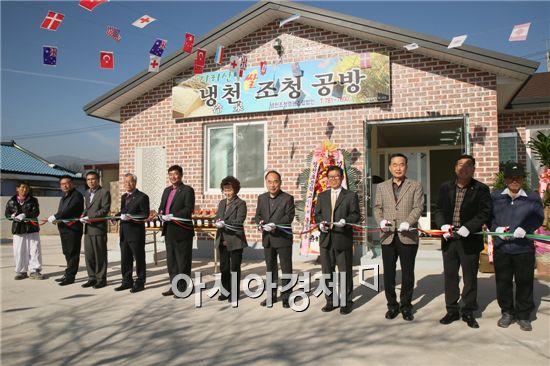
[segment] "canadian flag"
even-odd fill
[[[47,15],[44,19],[41,25],[41,28],[50,30],[55,31],[56,31],[60,24],[63,20],[64,18],[64,14],[59,13],[52,11],[48,11]]]
[[[113,52],[105,51],[100,51],[100,67],[106,69],[114,69],[114,56]]]
[[[531,23],[529,22],[530,23],[518,24],[520,25],[515,25],[510,35],[509,40],[510,41],[523,41],[527,39],[528,34]]]

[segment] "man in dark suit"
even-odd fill
[[[84,198],[85,204],[83,216],[80,220],[84,225],[84,242],[85,258],[88,275],[88,281],[81,286],[85,288],[92,287],[98,289],[106,286],[107,268],[108,259],[107,256],[107,220],[101,219],[107,216],[110,211],[111,199],[109,191],[103,188],[99,184],[99,175],[96,171],[91,171],[86,174],[86,181],[89,188],[85,193]],[[99,218],[98,222],[93,220]]]
[[[337,264],[340,276],[345,276],[346,303],[340,305],[340,314],[350,314],[353,303],[352,299],[353,281],[352,265],[353,253],[353,227],[345,224],[353,224],[359,222],[360,216],[359,200],[357,194],[342,187],[343,171],[339,166],[330,166],[327,172],[328,181],[331,188],[319,194],[315,208],[315,221],[319,224],[320,234],[320,254],[322,270],[326,287],[329,288],[328,282],[332,282],[332,275]],[[327,303],[322,309],[323,312],[329,312],[335,309],[333,298],[335,288],[333,287],[331,294],[325,294]]]
[[[463,300],[462,319],[470,328],[480,328],[473,315],[478,306],[477,301],[477,275],[479,264],[479,255],[483,248],[483,236],[475,234],[482,230],[483,224],[489,224],[491,215],[492,203],[488,186],[474,179],[475,165],[475,159],[470,155],[461,155],[457,160],[455,167],[456,178],[441,185],[435,215],[436,224],[445,232],[441,241],[442,247],[445,284],[445,298],[447,313],[440,321],[441,324],[449,324],[459,319],[459,298]],[[460,295],[459,282],[459,267],[462,267],[464,285],[462,295]]]
[[[192,245],[194,234],[194,229],[191,217],[195,204],[195,193],[192,187],[182,183],[183,170],[181,166],[177,165],[173,165],[168,170],[168,175],[171,185],[164,190],[159,208],[159,213],[163,222],[162,235],[165,236],[167,263],[167,267],[170,278],[170,282],[179,274],[185,274],[191,277],[192,257]],[[182,280],[178,284],[178,290],[181,292],[185,291],[186,282]],[[171,288],[161,294],[167,296],[173,295],[178,298]],[[188,220],[183,222],[177,222],[172,221],[173,217]]]
[[[281,280],[283,287],[289,283],[292,272],[292,252],[293,236],[291,226],[295,216],[295,205],[293,196],[281,190],[281,175],[275,171],[269,171],[265,176],[265,180],[268,192],[262,194],[258,196],[255,221],[262,233],[262,242],[264,249],[264,253],[266,264],[266,271],[272,275],[272,280],[274,284],[278,284],[278,273],[277,256],[279,256],[279,261],[281,268],[282,274],[290,278]],[[281,293],[283,308],[289,308],[289,297],[292,289],[287,289]],[[261,306],[266,306],[271,305],[269,293],[267,299],[261,302]],[[276,289],[271,292],[272,302],[277,302]],[[286,226],[289,228],[281,228],[276,225]]]
[[[137,178],[134,174],[128,173],[124,176],[123,184],[126,191],[121,198],[120,225],[121,275],[122,273],[122,284],[114,290],[121,291],[128,289],[133,293],[144,290],[144,286],[146,279],[145,244],[145,224],[144,220],[148,218],[150,210],[149,201],[149,197],[144,193],[136,189]],[[134,258],[136,262],[136,270],[137,278],[134,283],[132,275]]]
[[[64,194],[60,201],[57,213],[47,218],[50,223],[57,223],[59,233],[61,238],[62,250],[66,260],[67,266],[63,277],[56,279],[60,286],[65,286],[74,283],[75,277],[79,267],[81,240],[83,233],[83,225],[78,219],[82,214],[84,206],[84,200],[82,194],[75,189],[71,176],[62,176],[59,181],[61,190]],[[71,223],[57,222],[59,220],[66,220],[69,219],[76,219],[77,221]]]

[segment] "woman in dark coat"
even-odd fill
[[[246,239],[243,225],[246,218],[247,212],[246,202],[237,196],[240,189],[240,182],[232,176],[228,176],[222,180],[220,187],[225,198],[220,201],[215,219],[215,224],[218,229],[216,235],[215,246],[219,251],[221,277],[223,289],[218,299],[219,301],[231,300],[232,287],[231,274],[233,272],[237,273],[236,278],[235,298],[238,298],[240,290],[241,265],[242,259],[243,249],[248,246]]]
[[[16,280],[21,280],[27,278],[29,271],[31,279],[43,279],[41,272],[41,249],[39,233],[39,227],[37,219],[39,214],[39,205],[38,201],[30,192],[30,187],[28,183],[24,182],[18,182],[16,188],[16,193],[7,203],[5,212],[5,216],[12,219],[13,249],[14,249]]]

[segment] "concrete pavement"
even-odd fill
[[[2,365],[131,365],[178,365],[187,364],[210,365],[365,365],[416,364],[443,365],[550,365],[550,295],[548,282],[535,281],[535,300],[537,309],[532,332],[522,332],[516,323],[505,330],[496,326],[500,313],[496,300],[493,274],[479,274],[479,329],[470,329],[461,320],[445,326],[437,322],[445,313],[441,256],[435,245],[425,245],[418,251],[414,302],[415,320],[407,323],[400,318],[385,320],[386,303],[383,291],[378,293],[359,284],[355,277],[355,302],[353,312],[345,317],[337,312],[321,313],[324,299],[310,296],[311,304],[305,312],[295,312],[276,303],[272,309],[259,306],[261,299],[243,298],[237,308],[202,294],[203,306],[195,309],[193,297],[181,300],[159,294],[168,287],[168,278],[164,260],[156,266],[152,263],[152,246],[148,246],[148,277],[145,291],[135,294],[113,291],[120,281],[119,257],[117,235],[109,234],[109,286],[98,290],[79,287],[85,280],[84,256],[76,284],[60,288],[53,280],[63,273],[64,262],[58,236],[42,236],[42,243],[45,280],[13,280],[13,258],[11,242],[4,240],[1,246]],[[213,283],[213,264],[211,260],[198,258],[193,261],[193,271],[201,272],[209,290]],[[252,273],[263,275],[266,268],[261,261],[246,261],[243,265],[243,277]],[[295,271],[319,272],[320,266],[310,262],[295,262]],[[382,291],[382,268],[380,258],[366,260],[380,265],[380,287]]]

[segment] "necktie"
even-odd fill
[[[330,226],[331,230],[333,228],[333,224],[332,223],[334,220],[334,214],[335,206],[337,198],[336,192],[335,190],[331,190],[331,222]]]

